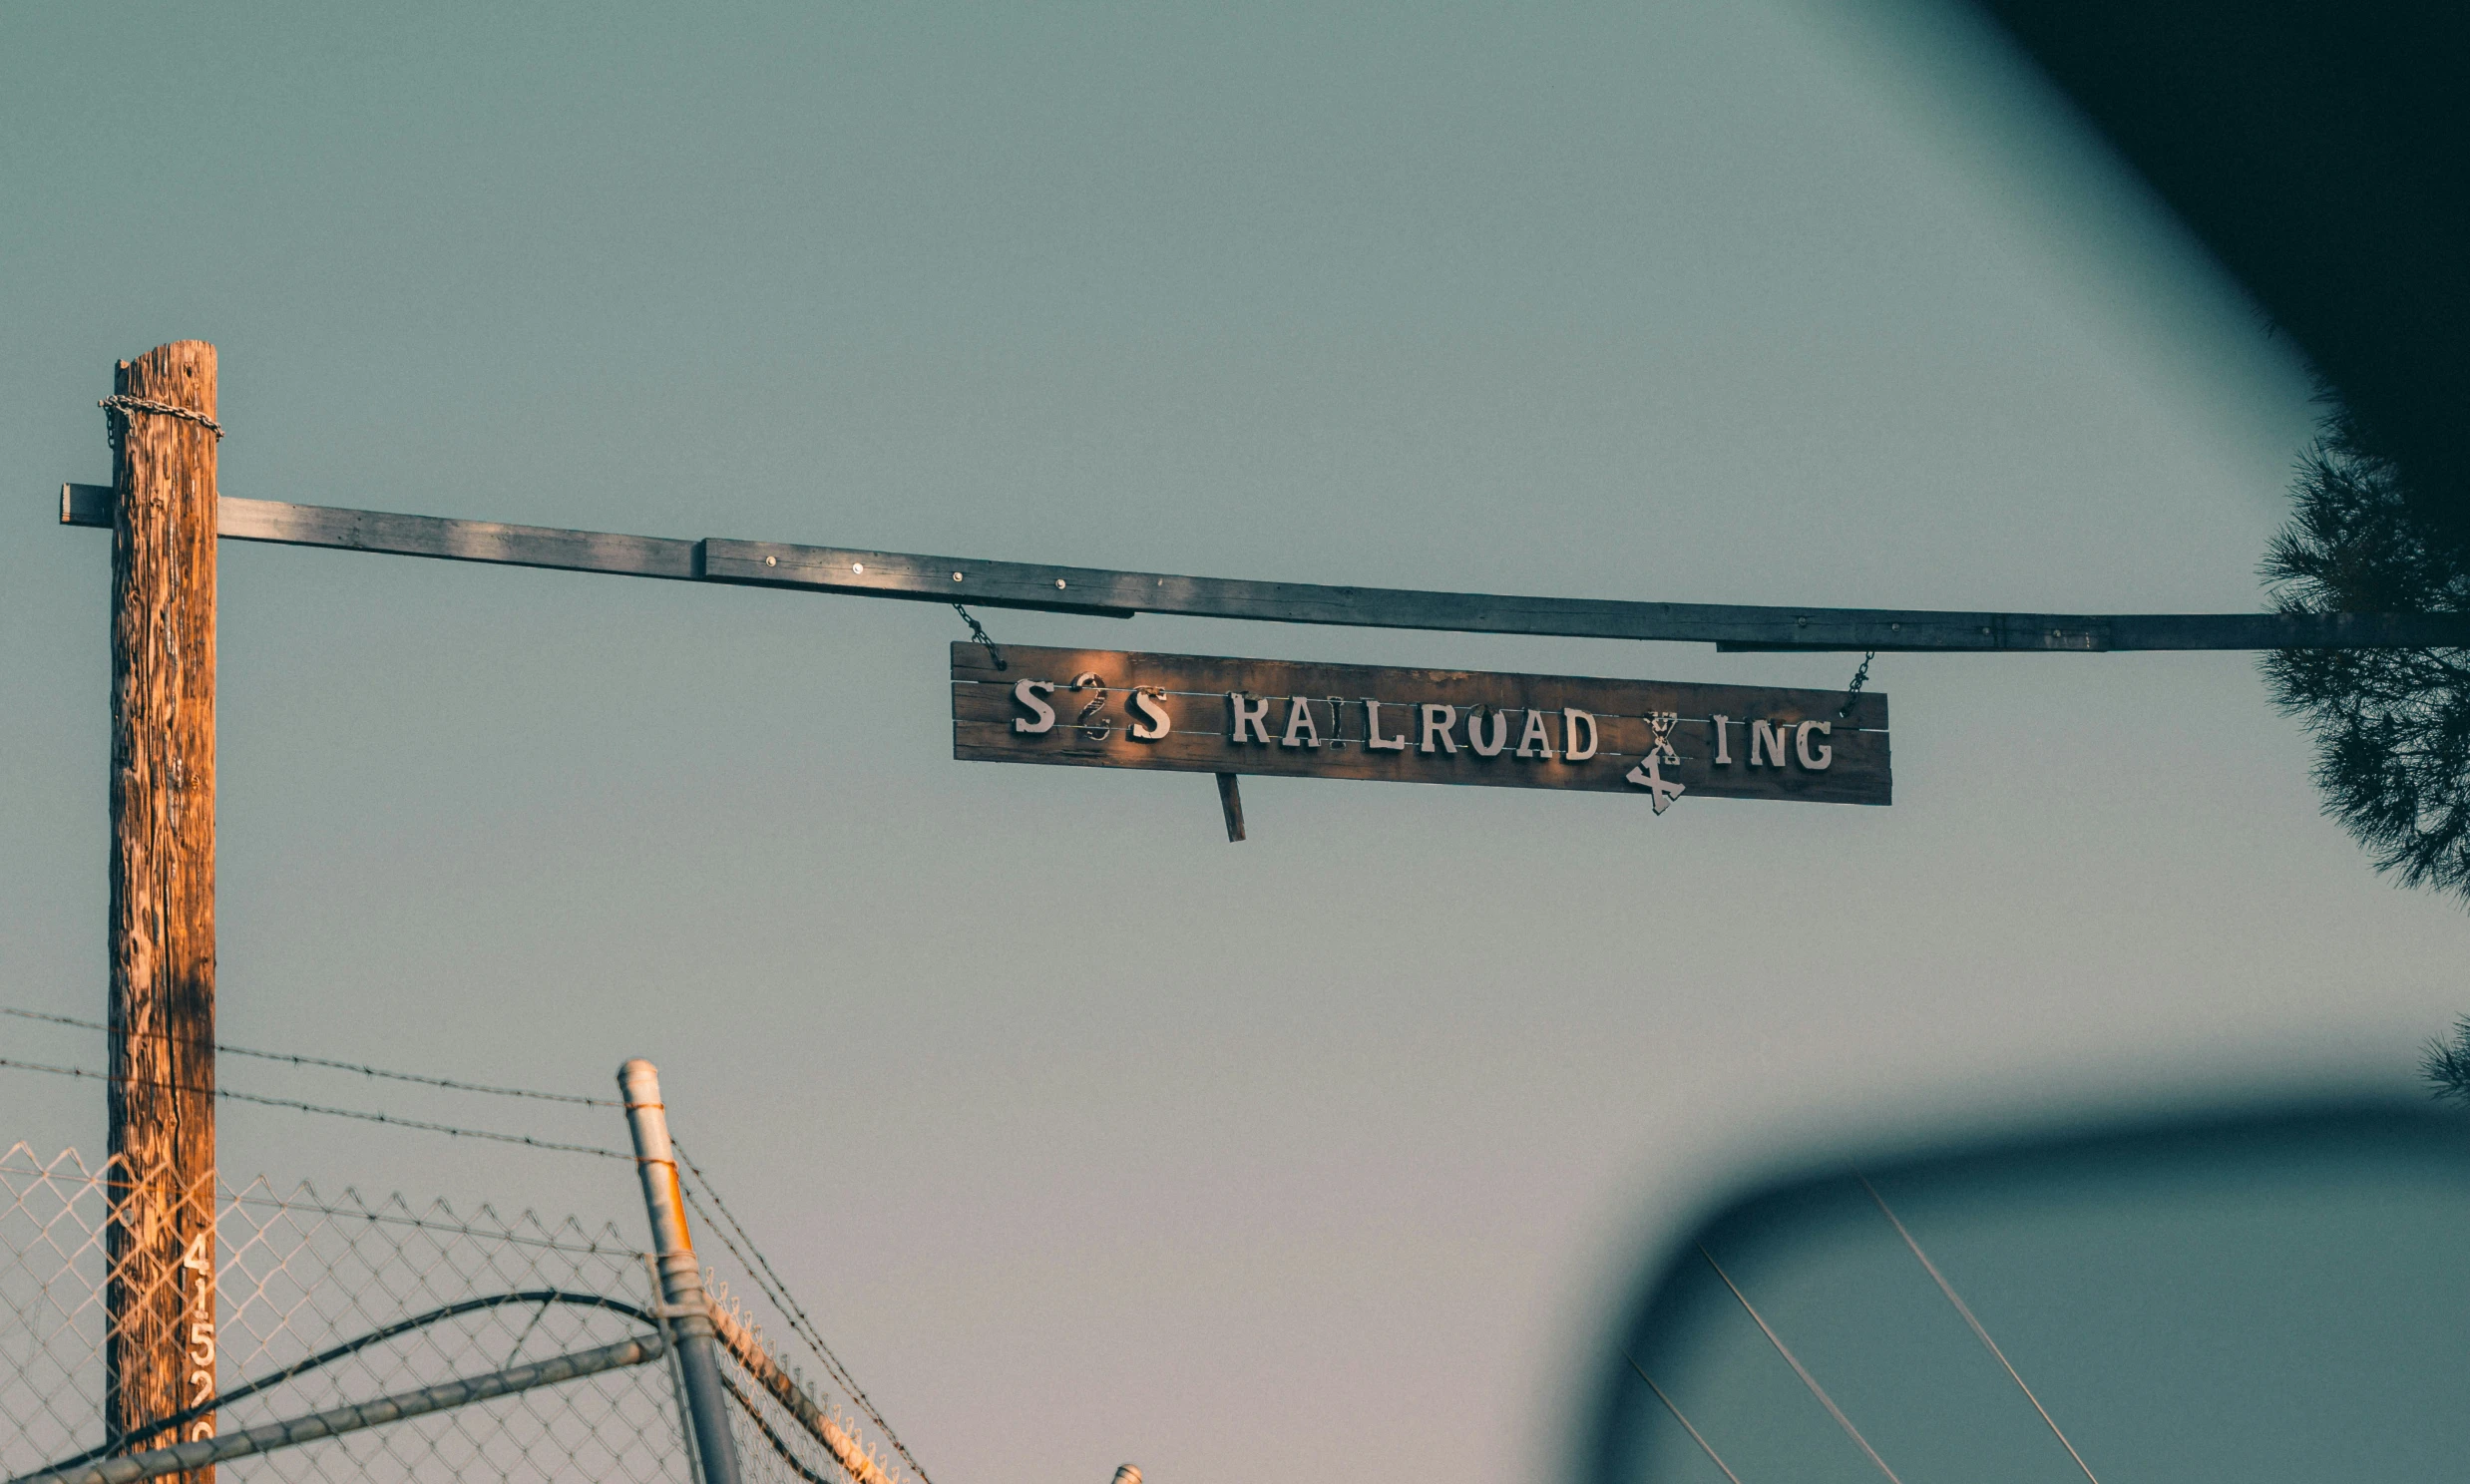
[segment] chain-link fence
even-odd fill
[[[287,1481],[592,1480],[614,1484],[698,1483],[655,1278],[645,1253],[615,1228],[449,1207],[257,1182],[216,1193],[218,1318],[195,1358],[209,1362],[216,1437],[588,1352],[621,1354],[610,1368],[220,1463],[236,1477]],[[190,1440],[189,1423],[146,1437],[106,1439],[107,1236],[113,1201],[133,1187],[114,1163],[91,1169],[73,1151],[45,1159],[21,1143],[0,1156],[0,1480]],[[818,1403],[814,1388],[776,1358],[753,1314],[707,1274],[741,1475],[750,1484],[901,1484],[850,1419]],[[751,1282],[771,1298],[768,1264]]]

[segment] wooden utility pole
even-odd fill
[[[213,1396],[215,1381],[214,904],[217,450],[215,350],[203,341],[180,341],[120,364],[109,412],[115,447],[111,814],[109,1147],[116,1208],[108,1228],[107,1437],[143,1449],[213,1435],[210,1411],[170,1430],[148,1426]],[[210,1482],[210,1468],[182,1477]]]

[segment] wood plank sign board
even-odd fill
[[[1002,670],[982,644],[952,644],[954,743],[957,759],[1219,773],[1603,791],[1639,796],[1659,814],[1685,796],[1888,805],[1891,795],[1886,695],[1826,691],[1008,646]]]

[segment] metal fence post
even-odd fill
[[[699,1263],[692,1252],[655,1066],[639,1058],[627,1061],[618,1072],[654,1245],[663,1303],[683,1377],[688,1422],[703,1484],[740,1484],[733,1440]]]

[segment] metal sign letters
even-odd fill
[[[1603,791],[1636,795],[1658,814],[1688,796],[1887,805],[1891,796],[1886,696],[1841,692],[1005,646],[1003,669],[981,644],[952,645],[955,756],[959,759],[1259,775]]]

